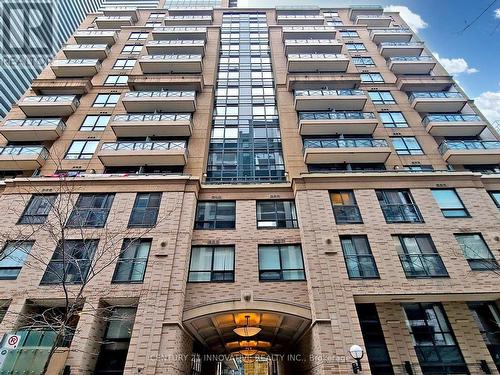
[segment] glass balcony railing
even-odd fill
[[[413,32],[409,29],[407,28],[388,28],[384,29],[375,29],[371,31],[372,35],[374,33],[384,33],[388,34],[399,33],[409,33]]]
[[[124,141],[122,142],[107,142],[102,144],[101,150],[118,151],[132,151],[155,150],[171,150],[175,149],[180,150],[186,149],[186,141],[162,141],[140,142],[128,142]]]
[[[430,62],[435,60],[430,56],[397,56],[395,57],[391,57],[387,60],[390,62]]]
[[[283,27],[283,31],[320,31],[331,32],[336,30],[336,28],[331,26],[285,26],[287,27]]]
[[[418,209],[416,205],[412,204],[381,204],[381,208],[385,218],[388,223],[408,223],[423,222],[423,220]]]
[[[341,139],[304,139],[304,148],[356,148],[360,147],[367,148],[365,147],[374,148],[385,147],[389,147],[387,141],[384,139],[346,138]]]
[[[166,20],[190,20],[199,19],[208,20],[212,20],[212,16],[202,15],[178,15],[174,16],[168,16],[163,19]]]
[[[320,15],[309,15],[301,14],[303,15],[298,14],[300,15],[280,15],[279,14],[278,19],[324,19],[324,16]]]
[[[487,150],[491,149],[500,150],[500,141],[493,141],[471,140],[445,140],[440,144],[439,149],[440,153],[443,154],[449,150],[483,150],[487,149]]]
[[[176,46],[179,45],[190,45],[205,44],[204,40],[152,40],[147,42],[147,44],[152,46],[159,45],[157,46],[172,45]]]
[[[341,120],[372,119],[376,119],[375,113],[370,112],[299,112],[299,120]]]
[[[154,31],[160,31],[176,33],[177,32],[187,31],[192,32],[192,31],[199,32],[206,32],[206,27],[200,27],[192,26],[194,27],[176,26],[159,26],[154,28]]]
[[[38,145],[31,146],[8,146],[0,147],[0,155],[13,155],[11,156],[20,155],[36,155],[40,154],[44,159],[48,159],[48,151],[45,147]]]
[[[307,44],[340,44],[337,40],[333,39],[290,39],[285,41],[286,44],[294,45]]]
[[[65,127],[65,123],[61,119],[57,118],[51,118],[37,119],[32,118],[28,119],[18,119],[6,120],[3,126],[6,127],[27,127],[25,128],[34,127],[43,127],[52,126],[56,127],[58,126]]]
[[[26,102],[31,102],[35,103],[37,102],[41,103],[48,102],[71,102],[76,101],[78,105],[80,103],[79,102],[75,95],[44,95],[40,96],[28,96],[26,97],[21,101]]]
[[[130,21],[132,17],[128,16],[100,16],[96,18],[96,21]]]
[[[82,36],[106,36],[111,35],[115,36],[118,34],[114,31],[110,30],[109,31],[103,30],[78,30],[76,33],[77,35]]]
[[[404,270],[407,277],[446,277],[449,275],[439,254],[400,254],[399,256]]]
[[[370,19],[375,19],[390,18],[390,16],[386,15],[362,15],[362,14],[357,16],[357,19],[369,18]]]
[[[423,47],[423,43],[419,42],[383,42],[379,44],[382,47]]]
[[[425,126],[431,122],[482,122],[481,117],[475,114],[436,114],[434,115],[429,115],[425,116],[422,122]]]
[[[66,49],[85,49],[83,50],[92,49],[108,49],[108,46],[105,44],[70,44],[72,45],[67,45],[63,48]]]
[[[191,113],[169,113],[167,114],[132,114],[116,115],[113,117],[113,121],[118,122],[150,122],[173,121],[191,121],[192,117]]]
[[[344,90],[295,90],[295,97],[304,96],[366,96],[362,90],[342,89]]]
[[[134,91],[125,93],[125,97],[130,98],[145,98],[168,97],[195,97],[196,93],[195,91]]]
[[[307,54],[289,54],[288,57],[290,59],[299,59],[310,60],[329,59],[334,59],[343,60],[347,59],[347,56],[343,54],[318,53],[309,53]]]
[[[383,10],[383,7],[379,5],[352,5],[349,7],[353,10]]]
[[[203,57],[199,54],[161,54],[157,55],[145,55],[141,57],[141,60],[160,61],[170,61],[174,60],[181,61],[186,61],[201,60],[202,58]]]
[[[410,100],[419,99],[453,99],[457,98],[464,99],[466,98],[461,93],[457,92],[413,92],[409,95]]]
[[[86,65],[91,66],[100,65],[99,60],[97,59],[57,59],[53,61],[54,64],[59,65]]]

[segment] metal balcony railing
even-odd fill
[[[382,15],[358,15],[357,18],[368,18],[373,19],[386,18],[390,18],[390,16],[381,14]]]
[[[422,47],[424,43],[420,42],[383,42],[379,44],[382,47]]]
[[[343,54],[339,54],[319,53],[308,53],[304,54],[289,54],[288,57],[290,59],[309,59],[313,60],[324,59],[334,59],[343,60],[347,59],[347,56]]]
[[[195,91],[134,91],[125,93],[125,97],[136,98],[144,98],[167,97],[195,97],[196,93]]]
[[[69,44],[65,46],[64,49],[108,49],[108,46],[105,44]]]
[[[283,31],[320,31],[331,32],[336,30],[336,28],[331,26],[314,26],[310,25],[312,26],[285,26],[283,27]]]
[[[440,153],[443,154],[449,150],[475,150],[496,149],[500,151],[500,141],[493,141],[471,140],[445,140],[440,144],[439,149]]]
[[[381,204],[381,208],[385,218],[388,223],[404,223],[411,222],[409,223],[418,222],[423,222],[423,220],[418,209],[416,205],[412,204]]]
[[[342,89],[344,90],[295,90],[294,94],[297,98],[297,96],[365,96],[364,92],[361,90]]]
[[[174,16],[167,16],[163,19],[166,20],[191,20],[195,19],[212,20],[212,16],[202,15],[176,15]]]
[[[362,219],[360,211],[358,205],[334,205],[333,210],[337,225],[338,224],[362,223]]]
[[[97,59],[57,59],[52,62],[59,65],[89,65],[93,66],[95,65],[99,65],[99,60]]]
[[[387,141],[384,139],[345,138],[341,139],[304,139],[304,148],[346,148],[369,147],[377,148],[380,147],[389,147]]]
[[[47,159],[49,154],[47,149],[45,147],[38,145],[31,146],[10,146],[0,147],[0,155],[26,155],[30,154],[31,155],[35,155],[39,154],[44,158],[42,159]]]
[[[448,273],[439,254],[400,254],[399,256],[404,270],[407,277],[447,277]]]
[[[200,27],[192,26],[194,27],[180,26],[158,26],[154,28],[154,31],[162,31],[176,33],[174,32],[185,31],[207,32],[206,31],[206,27]]]
[[[410,100],[419,99],[444,99],[465,98],[462,93],[456,92],[412,92],[409,97]]]
[[[78,104],[79,102],[74,95],[45,95],[41,96],[29,96],[25,97],[22,101],[27,102],[68,102],[76,101]]]
[[[288,39],[290,40],[286,40],[285,44],[295,45],[304,44],[340,44],[337,40],[333,39]]]
[[[177,121],[191,121],[192,117],[191,113],[170,113],[166,114],[133,114],[115,115],[112,121],[129,122],[146,122]]]
[[[186,61],[201,60],[202,56],[199,54],[161,54],[157,55],[145,55],[141,57],[141,60],[162,61],[170,61],[175,60],[182,61]]]
[[[86,35],[89,36],[108,35],[112,35],[116,36],[118,34],[114,31],[110,30],[78,30],[77,29],[76,34],[82,36]]]
[[[18,119],[6,120],[3,126],[6,127],[34,127],[55,126],[60,126],[64,128],[65,124],[62,119],[56,118],[38,119],[34,118],[28,119]]]
[[[372,119],[376,118],[375,114],[371,112],[299,112],[299,120],[341,120]]]
[[[409,33],[413,32],[409,29],[407,28],[387,28],[383,29],[375,29],[371,31],[372,34],[377,33],[385,33],[389,34],[396,33]]]
[[[483,121],[480,116],[473,114],[436,114],[434,115],[429,115],[425,116],[423,120],[423,124],[426,125],[432,122],[481,122]]]
[[[387,60],[390,62],[427,62],[434,61],[433,57],[429,56],[397,56],[395,57],[391,57]]]
[[[132,142],[128,142],[124,141],[122,142],[107,142],[102,144],[101,150],[120,151],[151,150],[161,150],[186,149],[186,141],[170,141]]]
[[[205,44],[204,40],[152,40],[147,42],[147,45],[152,45],[152,46],[156,45],[160,46],[165,45],[188,45]]]
[[[310,15],[301,14],[297,15],[278,15],[278,19],[303,19],[301,18],[310,19],[324,19],[324,16],[322,15]]]

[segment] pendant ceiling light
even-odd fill
[[[247,348],[239,351],[239,353],[245,357],[251,357],[255,355],[258,351],[255,349]]]
[[[262,328],[251,326],[249,324],[249,320],[250,316],[246,314],[245,319],[246,317],[246,322],[245,326],[233,329],[234,333],[242,337],[250,337],[254,336],[260,332]]]

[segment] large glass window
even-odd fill
[[[302,255],[302,251],[300,245],[275,245],[277,246],[260,245],[258,250],[259,258],[259,279],[262,281],[280,281],[301,280],[305,280],[305,274]]]
[[[337,224],[346,224],[363,223],[360,211],[355,198],[354,192],[351,190],[341,190],[330,192],[330,197],[334,213],[335,219]]]
[[[369,91],[368,94],[373,103],[374,104],[378,105],[385,104],[396,104],[396,102],[390,91]]]
[[[82,124],[80,128],[80,131],[104,131],[106,128],[108,124],[111,117],[110,115],[87,115]]]
[[[120,96],[120,94],[98,94],[95,99],[92,105],[94,107],[98,108],[115,107],[119,100]]]
[[[499,266],[497,262],[483,238],[480,234],[455,234],[455,236],[469,265],[472,270],[495,270],[499,268]]]
[[[387,223],[423,222],[420,212],[414,201],[410,191],[406,190],[377,190],[376,193],[378,199],[385,218]]]
[[[498,191],[493,191],[489,193],[497,207],[500,208],[500,192]]]
[[[433,189],[432,193],[439,206],[444,217],[452,218],[457,217],[469,217],[469,214],[458,195],[454,189]]]
[[[294,201],[285,201],[278,200],[274,201],[257,201],[257,227],[261,229],[264,228],[298,228],[298,221]]]
[[[500,312],[495,302],[473,302],[468,304],[472,312],[477,325],[495,363],[498,371],[500,371]]]
[[[358,67],[375,66],[374,60],[370,57],[353,57],[352,60],[356,67],[357,66]]]
[[[67,227],[103,227],[105,224],[114,198],[114,194],[80,194],[71,214],[67,222]]]
[[[128,76],[126,75],[108,75],[104,83],[104,86],[126,86],[128,82]]]
[[[423,375],[450,374],[469,374],[468,370],[461,352],[442,306],[436,303],[417,303],[403,305],[407,318],[407,322]]]
[[[423,151],[419,143],[415,137],[391,137],[392,142],[397,154],[402,155],[424,155]]]
[[[21,217],[18,223],[21,224],[41,224],[45,223],[49,213],[52,208],[57,197],[57,195],[53,194],[37,194],[32,196]]]
[[[384,126],[384,127],[389,128],[399,128],[408,127],[408,124],[404,116],[401,112],[379,112],[379,115],[381,119]]]
[[[42,284],[64,283],[81,283],[85,281],[91,267],[91,263],[98,244],[98,240],[65,240],[64,245],[60,241],[49,263],[41,281]]]
[[[195,225],[195,229],[235,229],[235,221],[236,201],[231,201],[205,202],[199,201],[197,208]]]
[[[362,73],[361,75],[360,73],[361,82],[368,83],[383,83],[385,82],[381,74],[379,73]]]
[[[129,220],[128,227],[151,227],[156,224],[162,195],[161,193],[137,193],[134,204]]]
[[[379,278],[379,274],[376,265],[368,240],[367,236],[361,235],[354,236],[341,236],[340,238],[349,278],[353,279],[370,278]]]
[[[151,239],[124,239],[122,247],[113,277],[113,282],[118,283],[139,283],[143,281],[151,245]]]
[[[233,246],[197,246],[192,248],[188,282],[230,282],[234,281],[235,250]]]
[[[124,46],[121,52],[121,54],[128,54],[139,55],[142,50],[143,46],[139,44],[128,44]]]
[[[112,68],[112,69],[117,70],[121,70],[132,69],[134,66],[136,62],[136,60],[134,59],[117,59],[115,63]]]
[[[394,237],[396,248],[398,253],[404,270],[407,277],[446,277],[448,274],[440,256],[437,251],[430,236],[428,235],[400,235]]]
[[[149,34],[148,32],[131,32],[129,36],[129,40],[145,40],[148,38]]]
[[[5,245],[0,254],[0,280],[16,279],[23,266],[32,247],[34,242],[32,241],[8,241]]]
[[[346,46],[348,51],[351,52],[365,52],[366,50],[366,48],[364,44],[362,43],[345,43],[345,47]]]
[[[65,156],[65,159],[91,159],[93,155],[97,148],[99,141],[94,141],[75,140],[71,144]]]

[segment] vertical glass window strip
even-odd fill
[[[349,278],[352,279],[356,279],[379,278],[379,274],[368,240],[367,236],[361,235],[356,235],[354,236],[341,236],[340,238]]]
[[[477,325],[491,355],[494,360],[497,370],[500,371],[500,313],[494,301],[488,301],[486,302],[474,302],[468,304],[472,312]]]
[[[255,182],[280,182],[284,180],[285,171],[274,87],[274,83],[271,62],[268,27],[265,13],[224,13],[222,22],[220,54],[219,58],[217,87],[207,170],[207,181],[222,183]]]
[[[500,208],[500,192],[498,191],[493,191],[489,193],[497,207]]]

